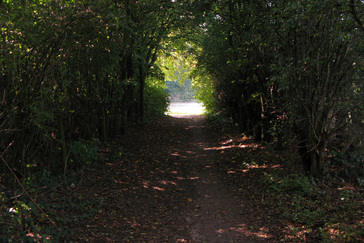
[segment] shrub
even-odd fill
[[[274,188],[279,191],[290,192],[302,196],[307,195],[311,193],[313,189],[313,187],[308,179],[308,177],[297,175],[293,175],[290,177],[284,178],[282,182]]]
[[[207,113],[206,118],[206,120],[210,126],[217,127],[221,127],[232,126],[233,124],[232,119],[229,117],[222,113]]]
[[[163,87],[148,85],[146,86],[145,95],[145,102],[146,116],[148,117],[163,116],[166,111],[167,111],[169,103],[168,96],[169,95],[165,92]]]
[[[71,166],[77,167],[81,167],[87,165],[97,162],[99,157],[98,153],[100,142],[98,139],[93,139],[91,140],[81,140],[73,142],[70,153],[70,158]]]
[[[330,157],[333,158],[329,162],[330,164],[339,168],[340,173],[339,173],[335,175],[344,178],[342,179],[347,179],[353,182],[358,182],[359,184],[363,182],[364,176],[364,155],[362,152],[358,151],[350,151],[345,153],[343,152],[338,152],[334,151],[336,152],[331,152]]]

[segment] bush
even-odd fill
[[[232,119],[229,117],[222,113],[207,113],[206,118],[206,120],[210,126],[217,127],[221,127],[232,126],[233,124]]]
[[[33,175],[25,180],[25,188],[39,206],[46,214],[42,213],[39,209],[29,198],[25,193],[19,193],[19,188],[13,190],[0,186],[0,242],[63,242],[68,237],[73,235],[70,225],[79,224],[92,217],[97,212],[97,208],[103,203],[93,198],[85,198],[76,194],[68,193],[68,191],[56,190],[54,189],[64,186],[64,177],[55,177],[48,171],[43,171],[45,173]],[[71,187],[66,187],[67,190]]]
[[[330,157],[332,158],[330,162],[329,161],[330,164],[339,168],[339,170],[335,170],[336,175],[334,176],[338,176],[344,179],[347,179],[353,182],[355,182],[362,183],[364,178],[364,155],[362,152],[358,151],[346,152],[347,153],[342,152],[338,152],[334,151],[336,152],[331,152]],[[339,171],[341,173],[336,173]]]
[[[282,215],[284,219],[288,221],[291,226],[286,228],[286,233],[287,237],[295,236],[297,241],[307,241],[311,242],[313,240],[323,242],[338,242],[347,241],[347,239],[361,239],[363,235],[363,228],[360,222],[360,215],[357,213],[361,203],[361,193],[346,187],[348,185],[344,183],[338,184],[331,182],[315,180],[300,174],[292,175],[286,175],[275,171],[271,173],[265,173],[262,178],[265,183],[269,185],[268,193],[274,200],[275,209],[278,214]],[[291,242],[292,238],[286,238]]]
[[[89,165],[98,161],[99,157],[98,153],[100,142],[97,138],[92,140],[81,140],[73,142],[70,154],[70,158],[71,166],[77,167],[81,167],[87,165]]]
[[[168,94],[165,92],[163,87],[148,85],[146,86],[145,95],[145,104],[146,116],[149,117],[163,116],[166,111],[167,113],[168,105],[169,105]]]
[[[286,178],[285,177],[281,183],[273,187],[277,191],[296,194],[302,196],[308,195],[312,192],[313,188],[313,187],[308,179],[308,177],[300,175],[295,175]]]

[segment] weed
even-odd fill
[[[359,184],[363,183],[364,177],[364,155],[363,153],[359,151],[347,152],[346,153],[342,152],[332,151],[328,156],[332,159],[328,162],[333,166],[335,166],[339,168],[339,173],[336,172],[335,176],[340,178],[347,179],[352,182],[356,182]]]
[[[360,224],[360,211],[358,212],[361,203],[360,198],[360,194],[352,190],[343,187],[339,189],[333,185],[328,186],[317,180],[315,181],[311,178],[301,175],[284,175],[273,172],[264,174],[263,179],[269,186],[268,192],[278,200],[276,209],[285,219],[293,224],[288,230],[290,235],[297,235],[299,231],[301,235],[300,240],[304,240],[303,238],[307,237],[325,242],[340,241],[349,241],[352,239],[358,239],[363,237],[363,228]]]
[[[94,163],[98,161],[99,160],[98,149],[99,151],[100,141],[97,139],[87,140],[81,140],[73,142],[71,151],[70,155],[70,159],[71,165],[72,163],[74,167],[86,166]]]
[[[7,205],[4,203],[6,200],[2,193],[1,199],[3,203],[0,205],[5,206],[5,210],[0,212],[0,242],[31,242],[35,241],[48,242],[55,242],[64,240],[69,236],[73,234],[69,226],[73,224],[78,224],[91,217],[97,212],[97,208],[100,206],[100,202],[90,199],[81,198],[57,197],[49,196],[47,201],[44,197],[39,205],[59,228],[56,228],[52,226],[46,216],[39,212],[36,206],[21,196],[18,200],[14,201]]]
[[[0,197],[0,242],[34,242],[32,241],[45,242],[49,241],[53,242],[64,241],[72,232],[68,226],[79,223],[95,214],[100,203],[91,199],[82,198],[75,196],[67,197],[62,195],[70,195],[69,191],[64,191],[60,190],[66,181],[75,180],[73,172],[66,178],[52,174],[49,170],[44,170],[37,173],[31,174],[29,177],[23,178],[23,185],[25,189],[37,203],[40,208],[47,214],[47,216],[40,212],[37,206],[23,193],[19,193],[16,188],[11,189],[1,186]],[[96,162],[98,157],[95,141],[87,142],[82,141],[74,144],[72,156],[77,157],[82,165],[89,165]],[[53,223],[49,222],[51,218]]]
[[[298,195],[302,196],[307,195],[311,193],[313,189],[313,187],[308,178],[308,177],[297,175],[293,175],[290,177],[284,178],[281,183],[277,186],[275,188],[276,190],[286,192],[291,192]]]
[[[219,127],[232,126],[233,124],[232,119],[221,113],[208,113],[206,116],[206,120],[210,126],[215,127]]]

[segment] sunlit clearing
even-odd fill
[[[202,104],[196,101],[175,101],[171,102],[168,108],[168,112],[166,114],[171,116],[180,115],[201,115],[204,113],[205,109]]]

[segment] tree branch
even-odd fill
[[[14,172],[10,167],[9,165],[5,160],[1,154],[0,157],[2,161],[3,161],[6,166],[10,171],[13,175],[17,182],[19,184],[23,191],[29,198],[34,204],[41,212],[51,223],[55,228],[59,228],[58,227],[55,222],[50,219],[50,218],[40,207],[29,194],[25,188],[24,188],[19,179]]]
[[[358,25],[358,28],[362,30],[364,33],[364,26],[360,18],[358,17],[357,12],[355,6],[355,0],[350,0],[350,5],[351,11],[350,11],[353,16],[354,19]]]

